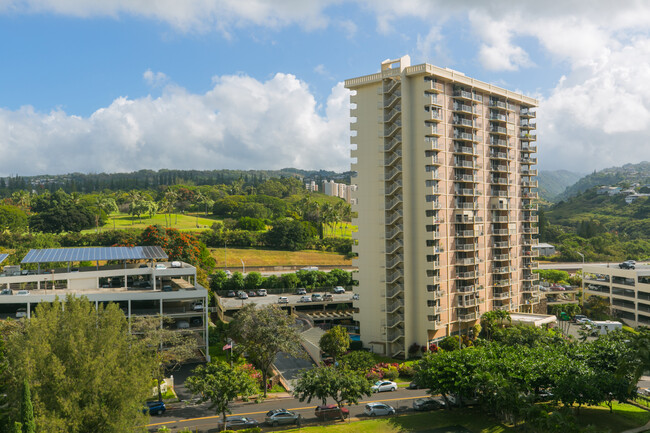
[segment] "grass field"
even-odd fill
[[[433,412],[389,418],[359,421],[350,423],[340,423],[323,426],[305,427],[300,429],[301,432],[314,433],[320,432],[331,433],[409,433],[438,432],[453,433],[467,430],[473,433],[495,433],[520,431],[511,426],[504,425],[485,415],[478,409],[463,409],[450,411],[442,410]],[[604,406],[588,407],[581,408],[578,417],[579,426],[584,427],[591,425],[596,426],[603,431],[619,432],[644,425],[650,420],[650,412],[631,405],[614,403],[614,413],[610,414],[608,408]],[[291,429],[284,432],[298,432],[298,429]]]
[[[157,224],[162,226],[166,225],[164,214],[158,214],[151,218],[143,215],[141,219],[125,214],[114,214],[109,218],[108,223],[101,228],[106,230],[119,229],[139,228],[141,229]],[[169,227],[185,231],[199,231],[209,229],[216,220],[209,215],[207,216],[197,214],[185,215],[178,214],[176,215],[167,215],[167,220]],[[94,232],[94,229],[84,230],[83,233]]]
[[[274,266],[278,265],[287,266],[311,266],[315,265],[340,266],[349,266],[353,263],[343,255],[337,253],[307,250],[299,251],[284,251],[234,248],[227,248],[227,267],[226,264],[226,252],[223,247],[216,249],[210,249],[217,263],[216,268],[224,268],[228,267],[232,269],[241,268],[241,262],[243,259],[245,266]]]

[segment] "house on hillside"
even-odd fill
[[[540,256],[551,256],[555,254],[556,250],[554,246],[550,244],[546,243],[540,243],[532,246],[533,251],[538,251]]]
[[[646,194],[634,193],[636,194],[632,194],[628,195],[625,199],[626,204],[630,204],[637,200],[638,198],[642,197],[646,197],[650,196],[650,194]]]
[[[602,195],[607,194],[611,196],[621,193],[622,188],[618,187],[604,186],[600,186],[597,191],[597,194]]]

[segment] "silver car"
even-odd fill
[[[365,405],[364,415],[372,417],[377,416],[390,415],[395,415],[395,410],[392,406],[382,403],[369,403]]]
[[[275,426],[289,424],[296,424],[298,419],[298,415],[285,409],[277,409],[269,411],[266,415],[265,421],[268,425]]]

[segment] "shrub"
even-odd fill
[[[408,353],[410,356],[414,356],[420,350],[420,346],[419,344],[414,342],[408,349]]]
[[[354,341],[354,340],[350,342],[350,347],[348,348],[352,351],[359,351],[363,349],[363,342],[361,341]]]
[[[400,376],[412,378],[415,374],[415,369],[412,365],[404,363],[400,365],[398,369],[399,373]]]
[[[383,378],[383,372],[379,370],[373,369],[367,373],[366,377],[369,381],[374,382]]]
[[[398,368],[393,366],[390,366],[390,367],[383,369],[383,378],[387,380],[391,380],[392,381],[398,378],[399,375]]]

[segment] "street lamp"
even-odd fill
[[[580,305],[582,306],[584,302],[584,272],[585,256],[580,252],[576,251],[578,255],[580,255],[582,259],[581,278],[581,282]]]
[[[241,260],[243,271],[242,269],[242,274],[245,274],[245,264],[243,260],[243,259],[240,258],[240,262]]]

